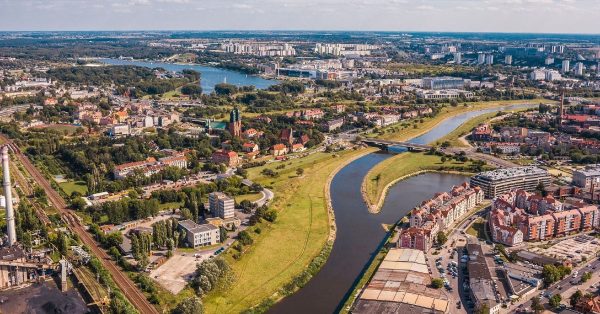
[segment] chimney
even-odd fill
[[[564,89],[561,94],[560,112],[559,113],[559,127],[562,126],[563,121],[564,109]]]
[[[5,195],[6,207],[7,235],[8,233],[8,243],[10,246],[14,245],[16,241],[16,237],[15,220],[12,199],[11,182],[10,178],[9,163],[9,159],[8,146],[2,146],[2,157],[3,179],[3,187]]]

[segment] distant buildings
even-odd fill
[[[525,167],[520,167],[500,169],[480,173],[472,177],[470,181],[471,185],[480,187],[484,192],[486,197],[490,198],[494,198],[499,195],[514,189],[523,189],[529,191],[534,191],[537,186],[541,183],[547,186],[551,183],[551,176],[546,170],[533,166],[523,166]]]
[[[455,65],[456,64],[460,64],[462,61],[462,54],[460,52],[456,52],[457,53],[454,53],[453,57]]]
[[[584,72],[584,67],[583,63],[579,62],[578,63],[577,62],[573,68],[574,75],[578,76],[582,76]]]
[[[492,54],[488,54],[487,56],[486,54],[485,60],[485,64],[488,65],[493,65],[494,61],[494,56]]]
[[[212,214],[216,217],[223,219],[233,218],[235,215],[235,203],[234,199],[221,192],[213,192],[209,194],[209,209]]]
[[[505,64],[507,65],[511,65],[513,60],[512,57],[512,55],[506,55],[504,61]]]
[[[470,98],[474,97],[474,93],[465,90],[449,89],[444,90],[421,90],[417,91],[417,97],[425,99],[457,99],[462,97],[465,98]]]
[[[481,65],[485,63],[486,58],[486,54],[484,53],[479,53],[478,55],[477,64]]]
[[[322,55],[327,54],[338,56],[366,56],[370,55],[372,50],[376,50],[381,48],[380,46],[364,44],[329,44],[316,43],[314,51],[318,54]]]
[[[249,42],[247,43],[226,43],[221,45],[221,49],[229,53],[250,55],[263,56],[292,56],[296,54],[296,52],[292,45],[285,43],[269,43]]]
[[[201,246],[214,245],[220,242],[220,232],[219,228],[213,225],[209,224],[205,224],[199,225],[191,220],[184,220],[179,222],[179,229],[185,231],[185,237],[186,241],[190,247],[196,247]]]
[[[514,190],[496,197],[488,221],[493,241],[510,246],[517,245],[524,241],[540,241],[563,236],[582,231],[587,231],[600,226],[600,214],[597,206],[588,204],[579,199],[569,199],[563,203],[551,196],[544,196],[533,194],[523,190]]]
[[[568,60],[563,60],[561,66],[561,71],[564,75],[564,73],[568,73],[570,70],[570,61]]]
[[[448,89],[464,89],[466,82],[463,78],[446,76],[444,77],[426,77],[422,79],[422,87],[425,89],[437,90]]]

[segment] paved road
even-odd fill
[[[42,174],[19,149],[19,148],[3,135],[0,135],[0,138],[6,141],[15,155],[21,162],[27,171],[31,176],[44,190],[50,202],[60,213],[62,219],[66,222],[67,226],[73,233],[77,234],[84,244],[88,246],[94,254],[108,271],[119,288],[125,296],[140,313],[158,314],[158,312],[152,304],[150,304],[146,298],[131,280],[124,274],[120,270],[105,251],[101,249],[79,220],[77,216],[71,210],[67,208],[67,204],[57,191],[54,190],[51,185]]]
[[[260,207],[267,204],[274,198],[274,194],[271,190],[264,188],[263,189],[261,192],[262,196],[259,200],[254,201],[255,204],[259,207]]]
[[[577,290],[582,290],[582,292],[596,283],[600,282],[600,273],[597,272],[600,268],[600,260],[595,258],[583,265],[573,270],[574,273],[577,269],[578,273],[575,277],[573,273],[562,280],[554,284],[547,289],[538,292],[529,296],[524,300],[510,307],[509,309],[517,311],[520,309],[524,310],[531,309],[532,304],[531,299],[536,296],[540,296],[543,304],[548,303],[548,297],[557,294],[561,294],[563,304],[569,304],[569,297]],[[580,284],[581,276],[586,272],[592,272],[593,276],[592,279],[585,283]]]

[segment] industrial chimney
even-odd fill
[[[3,179],[3,187],[5,196],[6,206],[6,217],[7,225],[8,243],[10,246],[14,245],[16,241],[16,237],[15,220],[12,199],[11,182],[10,178],[9,163],[9,155],[7,146],[2,146],[2,157]]]

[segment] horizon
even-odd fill
[[[0,13],[0,31],[7,31],[119,31],[142,31],[155,30],[178,31],[213,31],[236,30],[265,31],[374,31],[405,32],[455,32],[551,34],[598,34],[600,23],[596,13],[600,11],[600,2],[593,0],[391,0],[238,0],[106,0],[99,3],[91,0],[0,0],[3,9]]]

